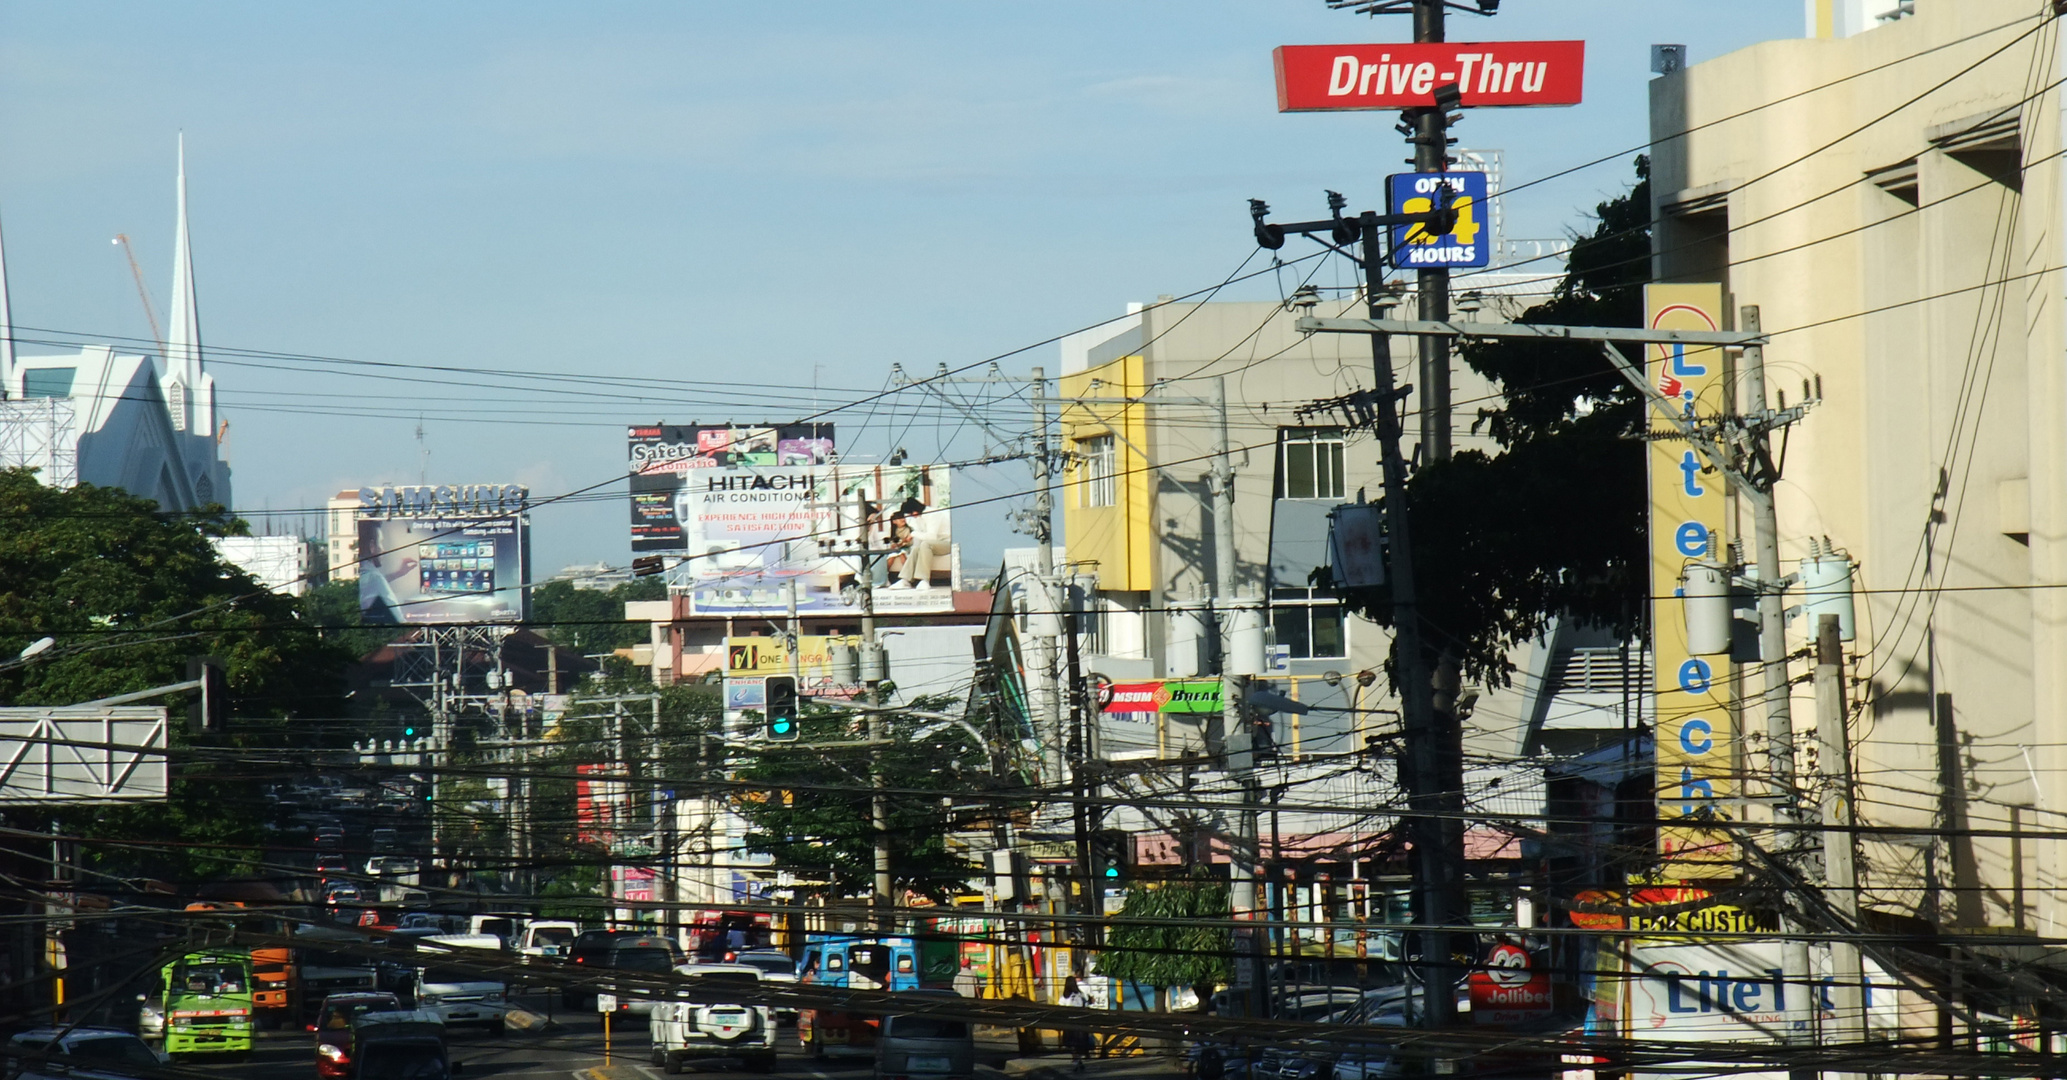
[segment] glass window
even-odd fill
[[[1276,644],[1285,647],[1289,659],[1332,659],[1347,657],[1346,630],[1343,607],[1330,591],[1305,588],[1278,588],[1271,591],[1271,614]]]
[[[1282,497],[1296,499],[1337,499],[1345,497],[1343,430],[1332,428],[1281,429],[1281,456],[1279,485]]]
[[[76,369],[70,367],[54,368],[28,368],[23,371],[23,397],[28,398],[65,397],[70,395]]]
[[[1117,486],[1116,481],[1117,462],[1115,440],[1110,434],[1078,440],[1078,451],[1082,462],[1081,505],[1087,507],[1108,507],[1116,505]]]

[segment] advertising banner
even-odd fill
[[[632,547],[636,553],[681,553],[689,549],[679,514],[679,494],[689,478],[706,470],[758,467],[829,465],[835,460],[834,427],[830,424],[738,426],[674,425],[635,425],[628,429]]]
[[[1223,711],[1223,684],[1220,679],[1188,679],[1106,684],[1098,688],[1100,750],[1109,758],[1141,757],[1151,753],[1161,756],[1189,753],[1202,748],[1206,726]]]
[[[834,649],[841,646],[858,649],[861,641],[860,636],[800,635],[798,653],[793,664],[785,638],[770,636],[727,637],[727,683],[751,678],[757,680],[770,676],[797,675],[800,693],[811,696],[825,696],[858,690],[858,684],[836,683]]]
[[[1781,978],[1783,949],[1778,941],[1749,941],[1729,943],[1639,946],[1632,950],[1628,1019],[1631,1037],[1685,1041],[1776,1041],[1788,1033],[1788,994],[1805,991],[1798,981],[1790,987]]]
[[[1483,969],[1472,971],[1467,980],[1473,1023],[1479,1025],[1505,1025],[1541,1020],[1552,1011],[1553,995],[1549,971],[1521,945],[1500,941],[1489,950]]]
[[[491,518],[429,516],[359,519],[360,572],[358,578],[362,622],[372,624],[397,624],[520,621],[526,616],[528,521],[519,515]]]
[[[1280,46],[1273,52],[1280,112],[1402,109],[1437,106],[1435,90],[1446,85],[1457,85],[1461,106],[1570,106],[1581,102],[1584,70],[1584,41],[1540,41],[1530,42]]]
[[[1388,177],[1388,206],[1391,213],[1422,213],[1436,210],[1445,185],[1457,219],[1449,231],[1437,235],[1421,224],[1392,226],[1391,258],[1395,268],[1468,268],[1489,266],[1492,252],[1492,231],[1485,219],[1489,181],[1485,172],[1461,172],[1396,174]]]
[[[1728,656],[1696,656],[1689,653],[1679,582],[1688,561],[1720,558],[1718,548],[1728,542],[1725,481],[1719,473],[1705,472],[1696,452],[1685,440],[1657,439],[1649,442],[1649,512],[1653,648],[1656,661],[1656,786],[1663,876],[1676,880],[1734,876],[1736,845],[1727,829],[1702,827],[1701,820],[1736,817],[1736,776],[1739,772],[1738,722],[1730,696],[1730,665]],[[1675,345],[1647,345],[1647,378],[1687,416],[1713,416],[1725,408],[1724,354],[1719,348]],[[1647,324],[1653,328],[1712,331],[1722,328],[1722,290],[1718,284],[1646,286]],[[1670,431],[1673,425],[1653,410],[1651,430]]]
[[[860,612],[862,574],[868,573],[874,586],[873,608],[883,614],[953,611],[954,561],[948,470],[924,465],[848,466],[740,467],[704,470],[687,475],[675,493],[674,518],[685,537],[684,560],[670,571],[669,588],[689,595],[694,614],[774,616],[786,613],[792,596],[800,614],[852,614]]]

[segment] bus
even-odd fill
[[[293,950],[285,944],[254,947],[249,952],[253,990],[254,1022],[262,1028],[278,1028],[298,1024],[298,991]],[[276,937],[285,937],[286,927],[282,920],[272,916],[246,912],[246,903],[235,900],[204,900],[188,904],[185,910],[190,913],[222,912],[225,918],[204,920],[227,928]]]
[[[161,969],[165,1032],[164,1051],[175,1059],[187,1058],[245,1056],[252,1050],[255,1016],[252,965],[248,951],[206,950],[186,953]]]
[[[895,991],[917,989],[921,986],[919,950],[913,938],[897,936],[878,937],[849,934],[808,933],[799,974],[799,985]],[[813,1057],[872,1055],[880,1022],[878,1017],[830,1009],[806,1009],[799,1014],[798,1031],[800,1040]]]
[[[685,952],[700,962],[721,962],[740,951],[771,948],[774,944],[774,928],[771,914],[766,913],[705,910],[695,912],[685,929]]]

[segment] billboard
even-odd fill
[[[1223,712],[1224,682],[1216,678],[1102,684],[1097,688],[1099,749],[1109,758],[1182,756],[1203,749],[1205,733]]]
[[[1537,41],[1529,42],[1280,46],[1273,55],[1280,111],[1340,111],[1435,107],[1437,88],[1456,84],[1462,106],[1566,106],[1580,104],[1583,89],[1584,41]]]
[[[708,468],[687,473],[675,490],[672,518],[684,539],[682,562],[670,570],[669,588],[689,596],[693,614],[773,616],[787,612],[794,591],[796,610],[803,614],[858,614],[865,570],[874,584],[874,610],[885,614],[953,611],[954,561],[949,476],[946,468],[923,465],[835,465]]]
[[[1392,226],[1391,257],[1395,268],[1470,268],[1490,265],[1493,235],[1485,216],[1488,203],[1488,176],[1485,172],[1398,173],[1388,177],[1388,204],[1390,212],[1399,214],[1426,213],[1435,210],[1445,186],[1457,220],[1447,233],[1431,234],[1423,224]]]
[[[1723,558],[1717,547],[1728,542],[1726,489],[1721,474],[1704,472],[1698,454],[1686,441],[1662,438],[1649,442],[1649,523],[1651,554],[1652,642],[1655,659],[1656,779],[1660,854],[1668,863],[1663,876],[1678,879],[1734,876],[1735,845],[1727,829],[1702,827],[1701,820],[1737,817],[1735,778],[1740,773],[1737,720],[1730,694],[1730,659],[1727,655],[1695,656],[1689,649],[1679,583],[1687,562]],[[1647,378],[1686,415],[1711,417],[1725,409],[1724,355],[1719,348],[1656,344],[1647,346]],[[1646,285],[1647,324],[1653,328],[1710,331],[1722,328],[1722,289],[1718,284]],[[1672,432],[1670,421],[1653,413],[1651,431]]]
[[[678,495],[689,479],[705,470],[781,466],[819,466],[832,464],[836,459],[832,424],[754,425],[634,425],[628,429],[632,550],[641,553],[678,553],[685,550],[686,538],[678,512]]]
[[[433,516],[361,519],[358,524],[361,573],[358,577],[362,621],[371,624],[482,622],[519,621],[525,617],[528,521],[520,515],[491,518]]]

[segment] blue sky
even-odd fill
[[[161,311],[170,287],[174,134],[186,132],[202,323],[208,345],[276,354],[559,374],[555,381],[353,368],[280,358],[215,361],[241,510],[315,506],[338,488],[416,480],[427,456],[431,483],[523,482],[545,497],[621,473],[627,421],[784,420],[883,388],[892,362],[917,375],[999,354],[1119,314],[1126,302],[1212,285],[1250,253],[1244,199],[1317,215],[1324,186],[1373,206],[1404,153],[1389,114],[1277,115],[1269,56],[1276,44],[1403,40],[1407,21],[1328,11],[1321,0],[1057,0],[1032,6],[977,3],[72,3],[0,3],[0,205],[17,323],[97,340],[150,334],[114,234],[131,235]],[[1473,111],[1458,131],[1463,146],[1502,149],[1510,185],[1642,143],[1649,43],[1686,43],[1695,62],[1762,40],[1801,34],[1800,0],[1507,0],[1498,18],[1454,17],[1452,40],[1586,39],[1587,104],[1564,110]],[[836,418],[847,450],[965,458],[984,449],[968,430],[894,402]],[[536,566],[627,558],[624,507],[616,501],[542,510],[535,523]],[[1519,192],[1507,206],[1509,236],[1557,236],[1631,175],[1621,161]],[[995,560],[1002,514],[958,521],[971,566]],[[961,501],[1014,490],[1024,470],[1000,467],[959,478]],[[599,379],[677,379],[633,401]],[[1013,372],[1056,359],[1050,346],[1007,360]],[[441,379],[440,383],[368,379],[369,372]]]

